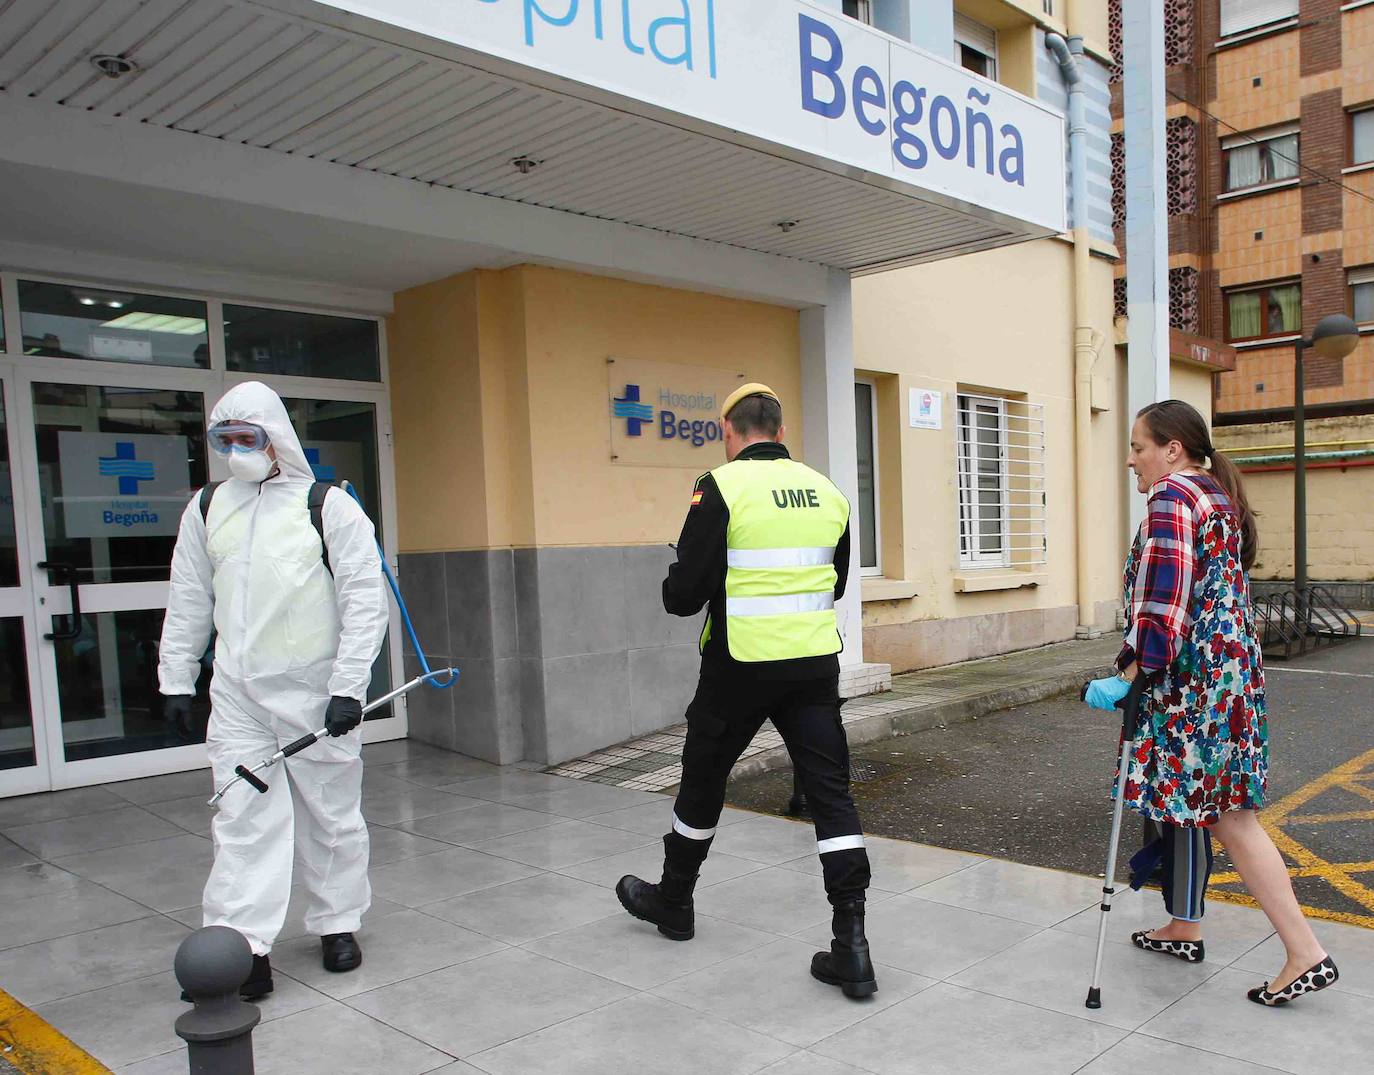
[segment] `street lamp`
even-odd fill
[[[1295,485],[1294,494],[1294,554],[1294,586],[1300,625],[1306,631],[1307,538],[1304,372],[1304,351],[1309,348],[1323,358],[1340,359],[1354,351],[1359,341],[1358,326],[1349,316],[1334,314],[1320,319],[1309,339],[1300,339],[1295,343],[1294,434]]]

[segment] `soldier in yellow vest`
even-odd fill
[[[730,395],[722,410],[727,462],[699,479],[662,594],[666,612],[685,617],[708,609],[700,641],[701,671],[696,695],[688,708],[682,777],[658,885],[627,875],[616,886],[617,895],[629,914],[652,923],[669,939],[684,941],[694,936],[693,888],[716,831],[730,770],[765,721],[772,718],[788,749],[812,809],[826,890],[834,911],[832,950],[814,955],[810,973],[854,998],[871,995],[877,988],[864,929],[864,901],[871,874],[858,815],[849,790],[849,751],[840,716],[838,652],[842,649],[834,602],[843,595],[850,557],[849,503],[828,478],[791,458],[783,442],[782,409],[775,391],[762,384],[747,384]]]

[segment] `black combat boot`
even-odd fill
[[[622,905],[634,917],[655,924],[661,934],[675,941],[689,941],[694,935],[694,913],[693,892],[698,875],[678,874],[668,869],[666,863],[662,880],[656,885],[631,875],[623,876],[616,887],[616,893]]]
[[[871,995],[878,990],[864,927],[865,902],[861,897],[834,905],[832,927],[834,938],[829,952],[818,952],[812,958],[811,975],[823,983],[839,986],[847,997],[857,999]]]
[[[269,957],[265,955],[253,955],[249,977],[240,987],[240,998],[246,1001],[257,1000],[273,992],[274,988]],[[184,989],[181,994],[181,1001],[190,1002],[194,999]]]
[[[328,971],[336,973],[345,973],[356,969],[362,962],[361,950],[352,933],[327,934],[321,938],[323,967]]]

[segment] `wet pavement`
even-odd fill
[[[861,745],[852,752],[859,778],[852,787],[868,832],[1080,873],[1101,873],[1110,818],[1110,776],[1115,764],[1118,720],[1085,707],[1073,693],[952,726]],[[1274,806],[1374,749],[1374,637],[1267,665],[1271,742],[1270,804]],[[1368,864],[1367,871],[1313,872],[1294,878],[1302,902],[1333,914],[1374,920],[1374,774],[1374,756],[1347,778],[1324,788],[1287,820],[1283,831],[1324,865]],[[787,769],[732,781],[729,802],[745,809],[782,813],[791,792],[791,771]],[[1128,852],[1140,829],[1128,813],[1123,846]],[[1219,878],[1232,868],[1222,852],[1215,867]],[[1243,892],[1241,885],[1217,885],[1218,891]]]

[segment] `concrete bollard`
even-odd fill
[[[178,1017],[174,1030],[187,1044],[190,1075],[254,1075],[254,1065],[251,1034],[261,1017],[258,1008],[239,999],[239,989],[252,970],[252,952],[246,939],[235,930],[224,925],[201,928],[183,940],[175,955],[174,970],[177,980],[194,1001],[194,1008]]]

